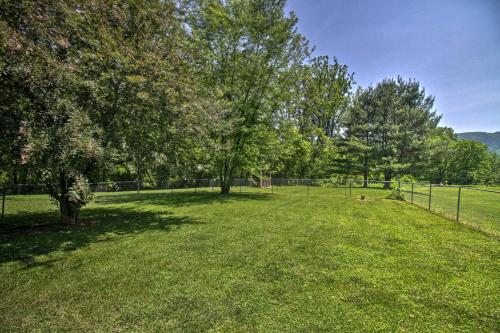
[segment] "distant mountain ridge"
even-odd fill
[[[465,140],[471,140],[480,142],[487,145],[490,151],[494,151],[500,154],[500,131],[492,133],[482,132],[471,132],[457,133],[458,139]]]

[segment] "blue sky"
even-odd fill
[[[289,0],[287,8],[297,13],[299,31],[309,39],[311,45],[316,47],[314,55],[335,56],[355,73],[355,82],[364,87],[388,77],[395,77],[399,74],[406,78],[414,78],[421,82],[428,93],[436,97],[435,109],[444,116],[440,124],[453,127],[457,132],[472,131],[500,131],[500,0],[299,0]]]

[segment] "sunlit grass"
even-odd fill
[[[47,204],[38,211],[22,211],[3,222],[0,250],[0,329],[7,331],[255,331],[446,331],[489,332],[498,330],[500,322],[499,243],[496,239],[440,217],[414,205],[384,199],[388,191],[355,188],[349,196],[348,189],[291,187],[278,187],[264,190],[236,189],[232,195],[221,196],[209,188],[193,191],[154,191],[99,194],[91,205],[81,211],[82,225],[63,228],[46,224],[58,217]]]

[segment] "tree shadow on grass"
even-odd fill
[[[158,206],[164,209],[182,207],[194,206],[218,203],[222,204],[241,201],[256,200],[264,200],[272,198],[271,194],[261,193],[237,193],[226,195],[220,195],[219,193],[205,192],[176,192],[172,193],[164,191],[156,191],[136,193],[135,191],[122,192],[97,193],[90,206],[83,207],[81,211],[81,216],[84,220],[88,214],[92,222],[101,220],[103,216],[113,217],[115,215],[119,215],[125,219],[119,210],[126,211],[129,213],[137,209],[130,209],[129,204],[135,207],[144,206]],[[2,234],[8,233],[14,229],[28,229],[34,232],[57,228],[59,219],[59,214],[57,206],[53,206],[49,209],[38,210],[37,205],[32,205],[28,196],[24,203],[25,209],[9,214],[9,208],[7,207],[7,214],[5,218],[0,221],[0,239]]]
[[[38,266],[50,266],[61,259],[49,258],[42,262],[35,260],[35,256],[47,255],[55,251],[73,251],[93,243],[113,241],[122,236],[129,235],[135,235],[150,231],[171,232],[184,226],[203,224],[204,222],[195,220],[186,216],[175,216],[170,212],[166,211],[158,212],[152,212],[120,207],[121,208],[88,208],[82,216],[82,222],[75,225],[62,225],[49,221],[50,217],[45,214],[30,214],[29,219],[47,222],[29,225],[24,224],[7,226],[3,225],[0,231],[0,264],[13,261],[22,263],[24,268],[30,268]]]
[[[114,204],[137,203],[143,203],[149,205],[159,205],[167,207],[180,207],[202,205],[218,203],[222,204],[241,201],[245,201],[264,200],[271,199],[273,195],[266,193],[233,193],[225,195],[215,192],[176,192],[172,193],[168,191],[156,192],[143,192],[139,193],[133,192],[122,193],[118,192],[113,193],[99,194],[94,201],[96,204]]]
[[[43,265],[48,267],[61,259],[50,258],[42,262],[35,260],[35,256],[47,255],[55,251],[72,251],[86,246],[92,243],[112,241],[121,236],[139,234],[151,231],[171,232],[184,226],[201,224],[205,222],[196,220],[191,217],[174,215],[169,209],[175,207],[253,200],[262,200],[269,199],[271,195],[258,193],[243,193],[224,195],[213,193],[173,193],[160,192],[132,193],[115,193],[98,197],[93,204],[97,206],[83,208],[80,215],[81,222],[76,225],[62,225],[58,223],[59,217],[57,212],[29,213],[20,213],[14,216],[7,217],[0,225],[0,264],[6,262],[21,262],[25,269]],[[140,205],[151,205],[164,207],[153,211],[140,209]],[[119,204],[131,204],[129,206]]]

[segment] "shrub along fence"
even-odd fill
[[[399,192],[404,200],[456,221],[466,224],[490,234],[500,237],[500,191],[479,188],[468,186],[457,186],[423,183],[414,183],[394,181],[390,182],[371,180],[340,178],[334,179],[304,179],[276,178],[263,180],[248,178],[233,178],[232,183],[232,193],[249,192],[260,192],[281,194],[336,195],[363,197],[370,197],[370,190],[381,190],[390,188]],[[141,194],[147,191],[162,191],[159,193],[204,192],[220,192],[220,187],[219,179],[180,179],[155,182],[127,181],[92,183],[91,187],[96,198],[109,192],[125,192]],[[45,215],[49,213],[57,214],[58,208],[49,199],[45,185],[27,184],[5,185],[2,188],[1,217],[38,214]],[[317,190],[319,188],[330,190]]]

